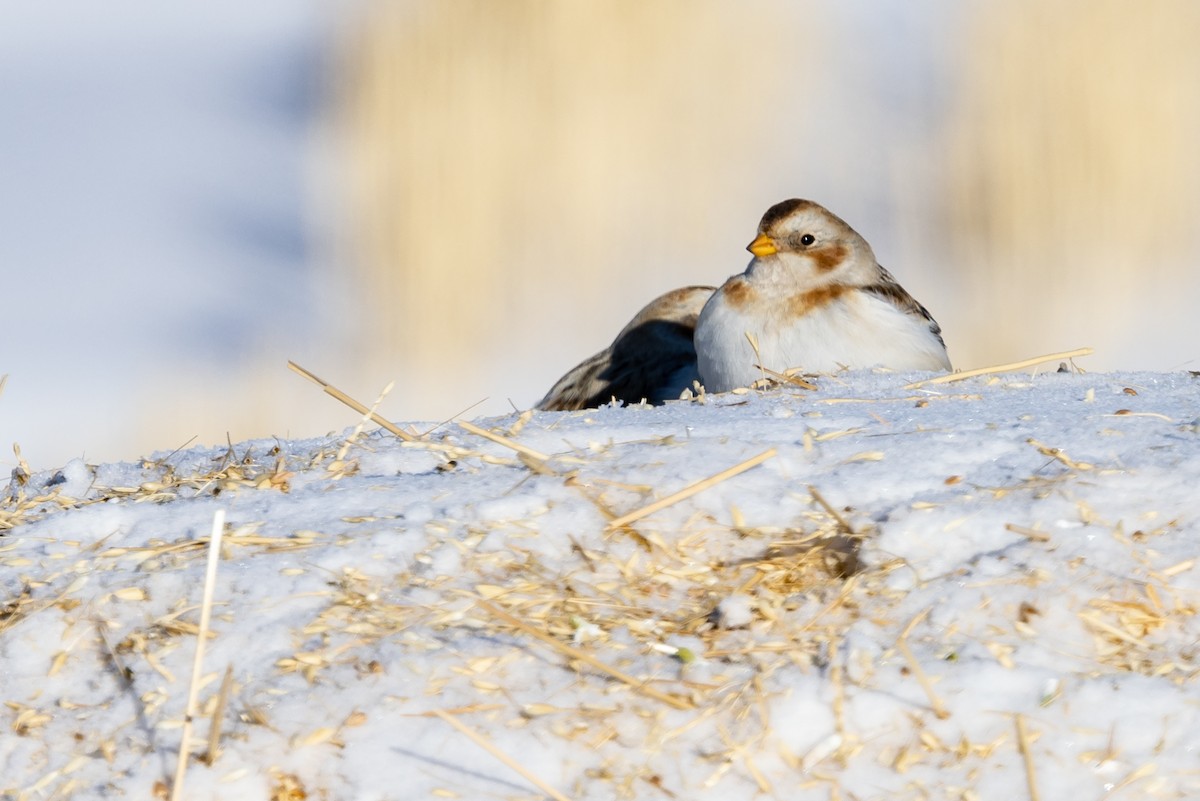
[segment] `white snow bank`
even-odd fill
[[[480,421],[548,459],[518,453],[452,426],[414,444],[371,434],[336,462],[341,440],[244,442],[230,452],[198,449],[146,461],[15,476],[0,514],[0,647],[7,732],[0,740],[0,796],[150,797],[164,792],[174,768],[199,613],[205,538],[215,508],[230,515],[197,732],[205,737],[226,666],[233,678],[215,763],[191,765],[186,798],[533,798],[543,793],[433,712],[441,709],[567,798],[926,798],[989,798],[1027,792],[1027,752],[1040,798],[1173,798],[1200,795],[1195,544],[1200,516],[1200,380],[1186,373],[1007,376],[908,391],[904,375],[854,374],[819,379],[820,391],[712,396],[699,402]],[[612,532],[606,522],[771,448],[778,453],[759,466]]]

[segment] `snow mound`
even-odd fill
[[[452,424],[412,443],[378,432],[358,438],[247,442],[229,449],[196,449],[128,463],[14,474],[0,512],[0,660],[9,733],[0,739],[0,797],[165,797],[174,771],[197,632],[207,533],[216,509],[228,513],[186,798],[652,798],[847,797],[861,799],[1002,797],[1033,783],[1041,797],[1174,798],[1200,795],[1196,538],[1200,537],[1200,381],[1188,374],[1011,375],[908,390],[909,376],[865,372],[818,378],[819,390],[730,394],[652,407],[516,415],[480,421],[490,440]],[[671,502],[622,526],[610,523],[666,498]],[[692,486],[757,457],[762,462],[729,477]]]

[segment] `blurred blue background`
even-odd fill
[[[320,434],[355,422],[355,416],[285,368],[290,357],[369,404],[388,381],[398,382],[380,410],[397,421],[443,419],[486,397],[473,416],[527,407],[567,368],[606,344],[643,302],[676,285],[719,282],[742,269],[758,217],[777,200],[800,195],[824,203],[866,235],[880,259],[940,319],[956,366],[971,367],[1085,345],[1098,348],[1090,369],[1199,369],[1200,147],[1200,5],[1179,0],[1129,8],[1120,2],[719,2],[265,2],[178,7],[138,0],[25,4],[3,0],[0,17],[0,251],[6,330],[0,348],[0,462],[11,469],[13,441],[36,469],[81,456],[92,462],[131,458],[197,441]]]

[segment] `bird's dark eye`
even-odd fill
[[[811,246],[815,241],[815,237],[811,234],[804,234],[800,239],[801,245],[806,246]]]

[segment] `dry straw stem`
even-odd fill
[[[908,645],[906,639],[902,639],[897,642],[897,646],[909,664],[914,676],[927,696],[934,714],[940,719],[946,719],[951,715],[940,698],[934,690],[931,682]]]
[[[489,431],[466,421],[457,421],[457,425],[470,433],[487,439],[540,462],[545,462],[549,460],[549,456],[519,443],[511,439]]]
[[[106,623],[98,618],[94,620],[97,634],[105,647],[109,658],[119,677],[123,687],[127,689],[132,686],[133,672],[124,663],[105,632]]]
[[[491,711],[508,708],[506,704],[472,704],[470,705],[441,709],[437,709],[414,713],[400,713],[398,717],[435,717],[445,714],[457,715],[470,713]]]
[[[750,388],[756,388],[774,382],[793,385],[808,390],[817,390],[816,386],[805,380],[790,374],[778,372],[765,367],[762,360],[757,337],[749,332],[745,332],[746,338],[754,352],[755,358],[754,367],[760,370],[763,376],[760,380],[753,383]]]
[[[676,695],[662,692],[648,686],[642,681],[606,664],[585,652],[561,642],[555,638],[530,626],[512,615],[480,599],[475,602],[477,606],[489,614],[553,647],[573,659],[583,662],[625,684],[645,696],[668,704],[678,709],[685,710],[694,708],[691,702]]]
[[[394,387],[394,382],[389,382],[380,393],[371,407],[363,416],[339,449],[335,457],[335,463],[344,462],[351,448],[361,434],[367,423],[375,414],[377,409]]]
[[[857,534],[845,519],[823,496],[812,484],[808,486],[811,496],[836,522],[843,533],[852,537]]]
[[[465,725],[443,710],[436,709],[431,711],[438,717],[465,735],[486,751],[530,782],[543,793],[556,801],[569,801],[569,799],[527,769],[516,760],[507,754],[481,735]]]
[[[907,625],[897,641],[897,646],[908,663],[914,676],[929,699],[932,710],[939,719],[947,719],[950,715],[941,699],[934,690],[931,682],[913,653],[907,642],[907,638],[911,632],[928,614],[929,610],[925,610],[919,614]]]
[[[790,371],[786,372],[780,372],[769,369],[760,364],[755,364],[754,367],[765,373],[768,378],[781,385],[788,385],[808,390],[817,390],[816,385],[794,374]]]
[[[610,521],[605,528],[610,531],[626,526],[651,514],[686,499],[728,479],[747,471],[777,455],[776,448],[771,448],[766,451],[707,478],[701,480],[679,491],[646,506]]]
[[[343,392],[292,361],[288,361],[288,368],[322,387],[325,392],[405,441],[416,441],[416,437],[400,428]]]
[[[218,753],[220,737],[224,715],[233,684],[233,674],[232,665],[228,665],[219,690],[216,704],[211,717],[207,749],[204,760],[210,766],[215,763]]]
[[[220,555],[220,544],[225,522],[225,509],[218,509],[214,514],[207,564],[196,650],[193,662],[193,667],[179,749],[179,757],[171,794],[171,801],[179,801],[182,797],[183,782],[188,759],[191,733],[197,703],[203,658],[210,620],[216,576]]]
[[[1042,455],[1059,462],[1070,469],[1082,471],[1088,471],[1094,469],[1094,465],[1089,463],[1076,461],[1069,458],[1061,449],[1046,445],[1033,438],[1030,438],[1025,441],[1036,448]]]
[[[929,379],[915,382],[905,385],[903,389],[913,389],[925,386],[955,382],[980,375],[1009,372],[1023,369],[1051,361],[1060,361],[1090,355],[1094,352],[1092,348],[1086,347],[1069,351],[1049,354],[1016,362],[952,373]]]
[[[1027,786],[1031,801],[1040,801],[1040,796],[1037,789],[1036,774],[1029,742],[1022,714],[1014,715],[1018,747],[1022,757],[1025,769]]]
[[[486,397],[464,408],[450,417],[442,420],[434,426],[421,433],[419,437],[425,438],[439,429],[460,417],[488,400]],[[516,431],[510,432],[515,435]]]
[[[1005,530],[1025,537],[1034,542],[1049,542],[1051,538],[1048,533],[1031,528],[1021,526],[1010,523],[1005,525]]]

